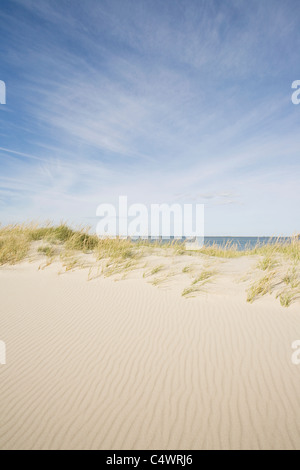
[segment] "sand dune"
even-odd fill
[[[191,299],[181,297],[175,288],[161,289],[148,284],[143,278],[120,281],[98,278],[87,282],[87,272],[82,270],[59,275],[57,264],[38,272],[36,263],[24,263],[14,267],[0,268],[0,338],[7,346],[7,365],[0,365],[0,449],[300,449],[300,366],[293,365],[291,343],[300,337],[299,304],[286,309],[272,299],[265,298],[248,305],[242,292],[228,295],[227,289],[215,296],[208,293]]]

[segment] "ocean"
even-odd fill
[[[250,249],[255,247],[264,245],[268,243],[274,243],[279,240],[280,242],[284,243],[292,240],[291,237],[282,237],[278,238],[274,237],[247,237],[217,236],[207,236],[203,239],[198,239],[198,244],[208,246],[216,245],[222,247],[230,245],[233,245],[237,247],[237,250],[242,251],[246,249]],[[161,243],[169,243],[170,241],[174,241],[174,237],[171,237],[167,239],[161,239]],[[195,241],[195,238],[191,240],[183,238],[176,241],[183,243],[187,241]],[[148,241],[156,241],[150,238],[149,237]]]
[[[236,245],[238,250],[242,251],[246,249],[251,249],[258,245],[264,245],[268,243],[275,243],[279,238],[271,237],[232,237],[228,236],[220,237],[208,237],[210,236],[204,238],[204,245],[209,246],[213,245],[224,246],[228,244]],[[289,237],[280,237],[280,242],[287,242],[292,239]]]

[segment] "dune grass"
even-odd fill
[[[289,259],[297,262],[300,261],[300,239],[298,235],[290,237],[288,240],[280,238],[270,238],[267,243],[263,244],[258,243],[255,247],[246,246],[244,250],[239,250],[239,246],[230,241],[223,245],[214,244],[207,246],[204,245],[197,253],[214,257],[229,258],[234,258],[251,255],[259,255],[264,256],[264,260],[262,263],[262,270],[269,269],[276,256],[281,255]]]
[[[38,248],[38,252],[45,255],[45,256],[49,257],[53,257],[55,255],[55,251],[53,247],[48,245],[46,245]]]
[[[29,224],[9,225],[4,227],[0,227],[0,265],[7,264],[14,264],[25,259],[29,252],[30,247],[33,242],[43,241],[49,245],[40,247],[38,251],[48,256],[53,256],[54,252],[53,248],[49,244],[65,243],[73,234],[75,232],[65,224],[63,223],[57,226],[52,226],[48,224],[42,227],[35,224],[31,223]]]
[[[65,269],[66,273],[68,271],[70,271],[76,268],[83,267],[77,257],[75,257],[73,253],[70,253],[66,252],[61,254],[60,259],[62,263],[62,265]]]
[[[153,276],[164,269],[165,267],[165,265],[161,264],[156,266],[151,269],[148,270],[143,273],[143,278],[144,278],[148,277]]]
[[[259,261],[258,266],[258,268],[264,271],[271,269],[275,267],[277,263],[276,259],[276,255],[272,255],[271,253],[267,253],[267,254],[263,256],[263,258]]]
[[[114,274],[125,273],[137,267],[139,259],[148,254],[168,256],[193,256],[196,262],[198,257],[238,258],[244,256],[258,256],[257,268],[267,273],[250,286],[247,292],[247,301],[252,302],[256,299],[274,290],[282,305],[289,306],[300,294],[299,264],[300,258],[300,239],[298,235],[287,239],[270,239],[265,245],[259,244],[253,248],[247,247],[241,251],[238,245],[227,243],[222,246],[216,244],[208,246],[203,246],[200,250],[191,252],[186,251],[183,243],[177,240],[169,242],[142,240],[99,238],[96,234],[91,234],[88,228],[72,228],[63,222],[58,225],[52,225],[48,223],[42,226],[34,223],[4,226],[0,226],[0,265],[19,263],[31,254],[37,252],[46,256],[48,265],[58,256],[66,270],[71,270],[84,264],[80,255],[91,253],[96,261],[101,261],[103,274],[109,276]],[[202,272],[194,280],[192,284],[183,291],[182,295],[186,296],[197,291],[214,276],[215,272],[208,269]],[[143,277],[153,276],[163,270],[165,266],[157,265],[145,272]],[[188,273],[195,269],[187,265],[182,268],[182,273]]]
[[[215,270],[204,269],[193,281],[191,285],[183,290],[181,295],[184,297],[190,296],[195,293],[200,291],[204,284],[205,284],[211,280],[217,273],[217,271]]]
[[[281,255],[288,259],[296,262],[300,262],[300,240],[299,236],[292,236],[289,240],[279,239],[281,238],[274,239],[270,239],[269,243],[264,245],[258,246],[253,249],[251,254],[263,255],[269,258],[269,259],[277,255]]]
[[[223,245],[219,245],[215,243],[210,245],[205,245],[196,253],[203,254],[214,257],[229,258],[235,258],[240,257],[245,255],[245,251],[239,251],[238,246],[238,245],[231,242],[227,242],[227,243]]]
[[[195,278],[192,284],[194,285],[207,280],[216,274],[216,271],[214,270],[203,270],[200,275]]]
[[[279,296],[280,302],[282,306],[286,307],[290,306],[292,302],[294,297],[294,293],[291,291],[285,291],[287,292],[282,292]]]
[[[65,248],[71,250],[81,251],[85,253],[92,251],[98,246],[98,242],[99,240],[97,236],[89,234],[86,230],[83,230],[74,232],[66,239],[65,244]]]
[[[143,240],[134,241],[126,239],[102,239],[93,234],[90,234],[88,228],[73,229],[63,222],[55,227],[49,223],[43,226],[32,223],[0,227],[0,245],[4,254],[4,247],[7,253],[2,259],[11,258],[8,254],[10,249],[12,253],[11,259],[22,259],[29,248],[28,244],[34,241],[43,241],[54,244],[65,244],[66,248],[85,252],[94,251],[99,258],[109,257],[118,258],[129,258],[136,255],[141,248],[162,249],[168,250],[172,249],[174,254],[184,254],[192,256],[202,255],[206,255],[214,257],[231,258],[239,257],[247,255],[261,255],[265,257],[262,263],[263,269],[268,269],[276,255],[282,255],[297,262],[300,260],[300,240],[298,236],[291,237],[289,240],[279,239],[270,239],[268,243],[263,245],[259,244],[253,248],[247,247],[243,250],[239,250],[239,245],[229,242],[222,246],[215,244],[208,246],[204,245],[200,250],[191,253],[186,251],[184,245],[181,241],[174,240],[167,243],[160,240],[153,241]]]
[[[50,223],[45,226],[41,227],[35,224],[21,225],[23,231],[27,236],[30,241],[34,241],[45,240],[51,243],[66,242],[74,233],[73,229],[67,226],[67,224],[62,222],[59,226],[51,226]]]
[[[251,303],[256,299],[268,293],[271,293],[272,289],[272,280],[274,279],[275,273],[271,272],[261,278],[257,281],[248,289],[247,296],[247,302]]]
[[[97,243],[94,249],[96,254],[97,258],[100,259],[108,258],[118,260],[116,259],[122,260],[135,258],[139,256],[139,251],[133,242],[129,240],[123,239],[111,239],[107,238],[105,239],[101,239],[97,238]]]
[[[26,256],[29,250],[30,246],[30,242],[26,236],[22,231],[15,227],[14,228],[0,229],[0,265],[7,264],[15,264],[23,260]]]
[[[161,271],[164,267],[164,265],[159,265],[155,267],[151,270],[151,275],[153,275]]]
[[[299,274],[297,271],[295,264],[293,267],[289,269],[283,279],[284,283],[293,289],[300,287],[300,283]]]
[[[136,261],[133,259],[128,259],[124,258],[126,259],[112,259],[108,260],[102,270],[103,275],[106,277],[112,276],[118,274],[123,274],[124,276],[131,271],[136,267]]]
[[[191,296],[191,294],[196,293],[198,289],[193,286],[190,286],[188,287],[183,290],[181,295],[184,297]]]
[[[275,264],[269,265],[269,263],[263,263],[262,267],[257,266],[268,272],[266,274],[251,285],[247,292],[247,301],[251,303],[258,298],[268,293],[274,292],[279,299],[282,306],[287,307],[291,305],[297,298],[300,298],[300,280],[299,271],[297,268],[297,262],[293,261],[293,265],[287,270],[286,274],[283,274],[283,267],[278,267],[274,269],[273,267],[279,264]]]
[[[187,265],[183,267],[182,272],[183,273],[190,273],[192,271],[193,267],[191,265]]]
[[[176,275],[176,273],[174,272],[167,272],[167,273],[160,277],[154,277],[154,278],[151,282],[152,285],[155,286],[159,286],[165,283],[171,279],[172,277]]]

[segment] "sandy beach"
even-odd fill
[[[255,261],[247,257],[218,262],[217,268],[225,273],[190,298],[181,296],[182,289],[188,284],[182,269],[187,260],[181,257],[180,261],[167,259],[161,261],[169,264],[173,277],[160,272],[161,282],[149,282],[153,277],[142,276],[148,268],[132,271],[122,281],[118,275],[107,278],[92,274],[90,269],[63,271],[57,261],[41,270],[41,260],[0,267],[0,339],[6,343],[6,365],[0,365],[1,400],[0,449],[296,449],[300,449],[300,367],[291,363],[291,342],[300,338],[299,303],[295,302],[287,310],[273,296],[267,295],[250,304],[246,302],[245,275]]]
[[[299,69],[300,15],[299,0],[271,1],[221,0],[0,0],[0,450],[101,450],[99,463],[140,466],[164,465],[198,466],[200,450],[300,450],[300,73]],[[162,460],[143,459],[143,450],[148,450]]]

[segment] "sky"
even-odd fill
[[[128,203],[201,203],[205,205],[205,235],[260,236],[289,235],[300,231],[300,106],[291,102],[293,80],[300,80],[299,56],[300,44],[300,0],[227,0],[67,0],[0,0],[0,79],[6,83],[6,105],[0,105],[0,220],[2,224],[32,220],[58,222],[63,219],[71,224],[97,225],[96,210],[100,203],[117,203],[119,195],[128,195]]]

